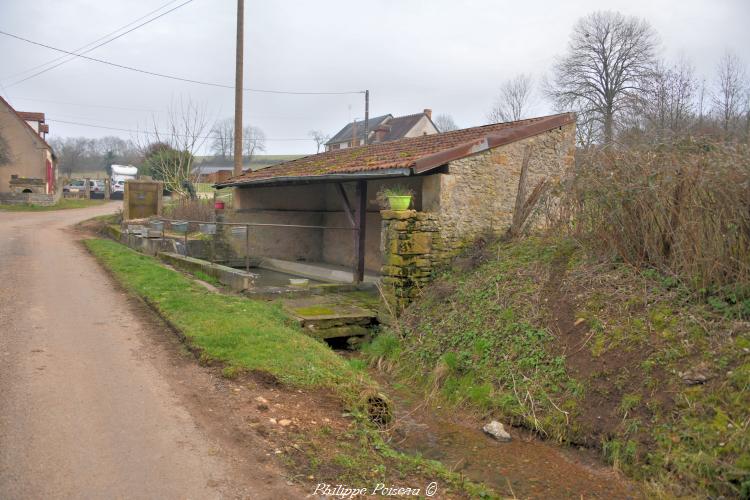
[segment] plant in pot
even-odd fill
[[[383,208],[388,208],[395,211],[401,211],[408,210],[412,200],[414,193],[411,189],[401,185],[395,185],[397,186],[383,187],[378,193],[378,201]]]

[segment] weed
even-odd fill
[[[623,416],[623,421],[627,418],[630,411],[637,407],[641,402],[641,394],[625,394],[622,398],[621,402],[618,408],[619,413]]]

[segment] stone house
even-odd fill
[[[252,228],[251,255],[341,270],[340,281],[383,278],[384,283],[395,286],[406,299],[414,284],[428,280],[435,266],[451,257],[465,244],[486,231],[504,232],[511,221],[524,151],[530,145],[530,157],[527,182],[532,187],[540,179],[558,180],[574,163],[576,115],[567,113],[506,123],[494,124],[311,155],[238,176],[217,184],[218,188],[235,187],[233,210],[225,216],[228,222],[260,224]],[[381,210],[376,198],[381,189],[395,185],[404,185],[414,192],[411,210],[400,212]]]
[[[5,161],[0,164],[0,201],[5,203],[30,202],[41,204],[51,204],[57,201],[60,191],[57,187],[57,171],[52,150],[44,137],[49,130],[44,121],[44,113],[30,113],[18,112],[0,96],[0,136],[3,142],[3,148],[7,149]]]
[[[406,138],[440,133],[432,120],[432,109],[424,109],[422,113],[396,117],[390,114],[367,119],[368,138],[367,144],[373,144]],[[326,151],[359,146],[364,144],[365,122],[355,120],[344,127],[325,144]]]

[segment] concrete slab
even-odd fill
[[[344,293],[333,293],[322,295],[282,299],[282,304],[287,313],[298,321],[305,332],[314,337],[322,339],[365,335],[369,333],[369,329],[376,321],[377,313],[366,307],[355,295]]]
[[[295,262],[263,257],[257,267],[283,272],[294,275],[326,282],[343,283],[353,283],[353,274],[351,269],[341,266],[323,263]],[[364,283],[376,283],[381,277],[371,274],[366,274],[364,278]]]
[[[165,262],[175,267],[194,273],[199,271],[215,278],[221,283],[236,291],[241,291],[250,288],[258,275],[218,264],[211,263],[207,261],[185,256],[170,252],[159,252],[158,257]]]

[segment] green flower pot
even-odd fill
[[[405,196],[388,196],[388,199],[391,210],[398,211],[404,211],[408,209],[411,203],[412,196],[407,195]]]

